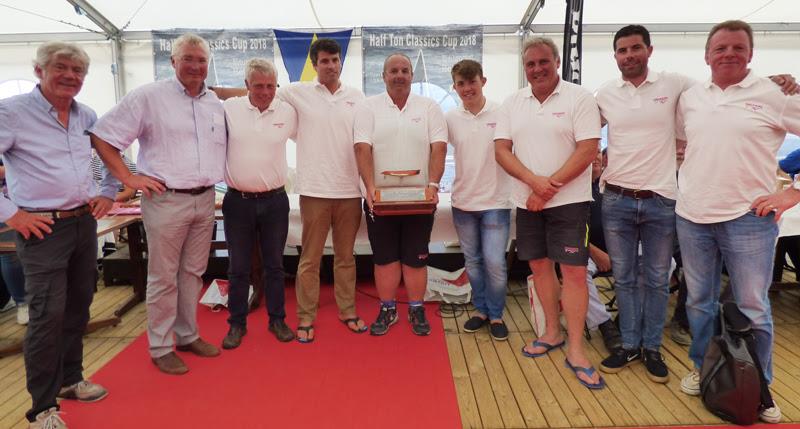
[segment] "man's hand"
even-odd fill
[[[526,206],[527,210],[534,212],[538,212],[543,210],[545,205],[547,201],[535,193],[531,193],[528,198],[526,202]]]
[[[439,201],[439,195],[438,197],[439,190],[437,187],[428,185],[427,188],[428,186],[429,191],[432,196],[434,205],[438,205]]]
[[[365,195],[365,199],[370,212],[374,211],[373,210],[374,201],[375,197],[375,188],[373,187],[366,187]]]
[[[758,197],[751,205],[750,209],[755,209],[756,216],[766,216],[771,212],[775,212],[775,220],[778,221],[784,212],[797,204],[800,200],[800,191],[793,188],[788,189],[771,194]]]
[[[21,234],[25,239],[29,239],[32,234],[40,239],[44,239],[44,234],[48,234],[52,233],[52,229],[48,226],[54,224],[53,220],[49,218],[32,214],[21,209],[19,209],[13,216],[6,221],[6,224]]]
[[[800,93],[800,85],[798,85],[793,75],[789,74],[780,74],[776,75],[770,76],[770,78],[776,85],[780,86],[783,93],[787,95],[795,95]]]
[[[533,192],[546,201],[550,200],[558,191],[563,184],[552,180],[548,177],[535,175],[529,184],[529,185]]]
[[[594,246],[590,245],[590,257],[594,262],[598,269],[598,272],[609,272],[612,268],[610,256],[605,252],[598,248]]]
[[[106,215],[113,206],[114,202],[110,199],[106,197],[99,196],[92,199],[88,203],[92,210],[92,214],[95,219],[99,219]]]
[[[137,174],[132,174],[123,181],[123,183],[126,187],[134,189],[141,190],[146,197],[150,197],[152,191],[159,195],[166,190],[166,186],[162,183],[154,178],[149,176]]]

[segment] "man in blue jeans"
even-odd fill
[[[726,21],[713,27],[707,39],[705,59],[711,70],[711,79],[690,89],[681,97],[678,107],[678,130],[685,132],[687,143],[686,157],[680,171],[677,207],[677,227],[687,284],[687,309],[693,340],[688,354],[696,367],[681,381],[681,390],[690,395],[700,395],[699,369],[715,327],[723,260],[729,274],[732,295],[740,310],[750,319],[756,340],[756,353],[769,383],[772,379],[772,358],[773,326],[768,291],[771,284],[773,257],[778,231],[777,219],[800,200],[797,180],[789,189],[775,192],[777,162],[776,155],[787,133],[800,134],[800,97],[784,95],[770,80],[758,76],[747,68],[753,54],[753,35],[751,27],[743,21]],[[780,408],[775,403],[763,405],[760,415],[762,421],[775,424],[781,420]]]
[[[476,332],[488,323],[490,333],[495,340],[507,340],[508,330],[502,319],[505,302],[507,283],[506,249],[508,244],[510,224],[510,178],[494,158],[494,133],[497,119],[496,114],[499,105],[486,99],[482,91],[486,81],[480,63],[467,59],[456,63],[451,70],[454,88],[462,102],[461,106],[448,112],[445,116],[448,127],[449,143],[454,147],[456,172],[451,199],[454,223],[465,260],[465,269],[472,288],[472,299],[476,312],[463,326],[465,332]]]
[[[275,66],[266,59],[254,58],[245,64],[245,83],[248,90],[248,96],[229,98],[224,103],[228,132],[228,145],[225,178],[228,189],[223,202],[224,225],[230,260],[228,273],[230,284],[229,292],[230,328],[222,343],[223,349],[232,349],[239,346],[245,333],[248,308],[249,277],[254,246],[259,246],[262,255],[264,285],[252,285],[264,288],[269,320],[269,329],[279,341],[286,342],[294,339],[294,334],[285,323],[283,254],[288,232],[289,200],[284,188],[287,176],[286,145],[287,139],[295,136],[297,125],[297,114],[292,106],[275,97],[277,86]]]

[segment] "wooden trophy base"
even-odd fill
[[[436,206],[433,193],[426,187],[424,188],[388,188],[376,190],[373,206],[373,213],[380,216],[399,215],[432,214],[435,210]]]

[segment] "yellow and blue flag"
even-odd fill
[[[297,32],[281,30],[273,30],[281,52],[282,59],[290,78],[290,82],[303,81],[311,81],[316,78],[317,74],[312,65],[309,53],[311,44],[319,38],[328,38],[336,40],[341,47],[341,53],[340,58],[343,66],[352,31],[352,29],[343,31],[322,33]]]

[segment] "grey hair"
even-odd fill
[[[245,63],[245,79],[249,81],[250,77],[253,72],[260,72],[268,76],[277,76],[275,67],[272,62],[264,58],[260,57],[252,58]]]
[[[399,56],[405,58],[408,62],[413,73],[413,64],[410,58],[405,54],[401,52],[395,52],[386,57],[385,62],[384,60],[383,72],[385,73],[388,62],[391,58],[395,56]]]
[[[38,47],[34,61],[34,66],[44,69],[55,57],[64,57],[70,60],[81,63],[88,74],[90,58],[83,48],[76,44],[72,43],[57,41],[50,41],[44,43]]]
[[[559,50],[557,46],[552,39],[544,37],[536,37],[528,39],[524,43],[521,52],[522,56],[530,48],[543,45],[548,47],[552,51],[554,59],[560,59]]]
[[[207,56],[210,57],[210,48],[208,42],[204,39],[198,35],[194,33],[184,33],[172,42],[172,46],[171,53],[171,57],[177,56],[181,51],[184,45],[197,46],[201,47]]]

